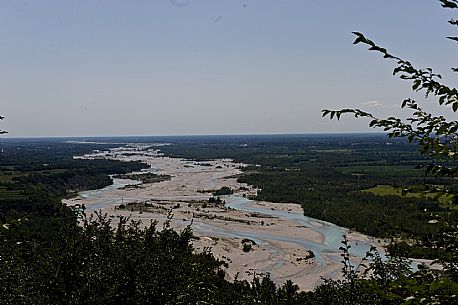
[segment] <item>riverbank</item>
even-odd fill
[[[84,204],[89,211],[99,210],[110,215],[115,223],[118,216],[129,217],[133,220],[141,220],[144,225],[157,220],[159,229],[167,219],[170,212],[173,217],[170,223],[173,228],[181,230],[190,225],[198,239],[194,241],[194,248],[198,251],[210,250],[215,257],[225,262],[228,279],[251,280],[254,274],[269,274],[273,280],[280,284],[290,279],[303,290],[312,290],[326,277],[337,278],[341,269],[339,248],[343,233],[348,235],[356,245],[355,261],[359,256],[364,254],[369,244],[374,244],[374,240],[366,236],[349,232],[345,229],[316,220],[309,219],[303,216],[301,207],[297,204],[256,202],[245,199],[255,194],[257,190],[237,182],[236,175],[240,174],[243,164],[236,164],[229,160],[219,160],[200,162],[163,157],[157,150],[140,145],[136,145],[85,156],[85,158],[109,158],[128,161],[139,160],[151,166],[150,171],[156,174],[171,176],[170,180],[151,184],[133,185],[133,181],[115,179],[115,185],[101,190],[83,192],[76,198],[64,201],[67,205]],[[227,205],[210,203],[211,191],[217,190],[224,186],[231,188],[235,193],[230,196],[221,196],[221,200],[225,200]]]

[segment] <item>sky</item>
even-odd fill
[[[456,60],[457,45],[444,37],[457,35],[456,29],[447,23],[448,18],[457,18],[458,10],[444,10],[436,0],[145,0],[44,0],[36,1],[0,0],[0,112],[5,118],[0,124],[0,128],[9,132],[6,137],[167,135],[306,133],[331,132],[372,132],[367,121],[348,118],[337,121],[321,118],[321,109],[361,108],[381,116],[407,116],[399,108],[401,101],[409,96],[423,100],[422,95],[412,94],[409,83],[392,76],[394,63],[383,59],[361,45],[353,45],[353,31],[361,32],[396,55],[409,60],[419,67],[432,67],[453,85],[457,77],[449,72]],[[434,100],[426,100],[426,109],[439,113],[441,109],[434,106]]]

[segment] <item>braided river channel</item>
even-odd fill
[[[136,158],[132,156],[132,150],[126,150],[130,154],[127,160],[140,160],[152,166],[147,172],[173,175],[172,181],[143,186],[140,181],[134,180],[113,178],[113,184],[102,189],[80,192],[78,198],[70,200],[65,204],[84,204],[87,212],[102,211],[108,214],[119,216],[119,206],[133,202],[163,201],[182,202],[181,209],[175,209],[173,213],[181,213],[174,221],[179,224],[178,229],[190,224],[195,236],[232,241],[249,240],[259,247],[259,252],[254,251],[253,258],[246,254],[228,250],[228,244],[220,245],[228,254],[221,250],[215,257],[229,257],[230,252],[234,252],[231,261],[240,261],[237,273],[256,265],[256,273],[270,274],[272,279],[280,284],[292,276],[302,289],[312,289],[321,282],[323,278],[337,278],[341,273],[341,250],[343,235],[347,235],[351,245],[351,260],[356,264],[365,256],[371,245],[377,245],[376,239],[327,222],[304,216],[301,209],[294,205],[294,209],[275,208],[283,204],[264,203],[252,200],[240,192],[221,197],[225,204],[221,213],[240,213],[236,215],[252,215],[245,226],[232,222],[212,221],[198,213],[194,210],[183,210],[191,206],[186,202],[194,202],[203,196],[197,194],[195,189],[191,192],[187,189],[196,188],[195,184],[207,187],[219,187],[228,183],[227,174],[232,165],[230,161],[215,163],[212,167],[187,160],[162,157],[158,157],[157,150],[150,154],[142,153]],[[163,221],[167,219],[167,213],[135,213],[133,209],[123,212],[125,216],[131,213],[133,219]],[[297,250],[306,250],[313,252],[314,257],[308,268],[302,267],[295,270]],[[103,155],[118,159],[125,160],[126,149],[122,149],[117,152]],[[268,226],[253,225],[255,219],[262,219],[272,225]],[[213,211],[200,208],[196,210],[207,214]],[[378,246],[377,250],[384,256],[383,248]],[[186,214],[192,215],[192,220],[184,218]],[[257,259],[260,255],[265,255],[265,259]],[[288,245],[290,249],[286,252],[284,245]],[[218,246],[213,242],[217,254]],[[282,234],[280,228],[287,228]],[[213,170],[223,166],[223,170]],[[288,228],[295,231],[289,234]],[[84,156],[89,158],[95,156]],[[236,186],[234,181],[232,187]]]

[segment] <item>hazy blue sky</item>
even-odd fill
[[[0,127],[9,131],[9,136],[74,136],[119,135],[288,133],[368,131],[367,122],[348,119],[338,122],[321,118],[320,110],[324,108],[359,107],[381,114],[399,114],[398,106],[402,99],[411,96],[410,85],[391,76],[393,64],[359,46],[353,46],[353,31],[361,31],[399,56],[410,60],[420,67],[429,66],[448,77],[450,65],[457,64],[457,45],[443,37],[457,34],[447,21],[457,10],[444,10],[436,0],[296,0],[140,0],[10,1],[0,0],[0,114],[6,116]],[[448,78],[451,84],[456,83],[456,78]]]

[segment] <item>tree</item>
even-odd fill
[[[431,172],[439,175],[452,177],[458,175],[458,120],[448,120],[442,115],[437,116],[427,112],[412,97],[402,101],[401,108],[406,108],[412,111],[411,117],[405,120],[393,116],[384,119],[378,118],[368,112],[358,109],[326,110],[322,111],[323,116],[340,119],[342,114],[350,113],[357,117],[363,117],[371,119],[369,126],[375,128],[381,128],[389,132],[388,137],[399,137],[406,138],[411,142],[418,143],[421,153],[431,156],[434,161],[427,168],[427,172]],[[365,44],[369,46],[369,50],[382,54],[384,58],[396,61],[397,65],[392,74],[397,75],[402,79],[412,81],[412,91],[424,91],[426,96],[435,96],[439,104],[444,107],[446,112],[450,110],[455,113],[458,111],[458,90],[443,84],[441,75],[434,73],[432,68],[419,69],[410,62],[393,55],[386,49],[378,45],[358,32],[353,32],[356,37],[354,44]],[[439,0],[444,8],[458,9],[458,1]],[[453,19],[448,22],[453,25],[458,27],[458,20]],[[447,37],[448,39],[458,42],[458,37]],[[458,72],[458,68],[452,67],[452,72]]]
[[[339,120],[343,114],[352,114],[356,117],[370,118],[369,127],[380,128],[388,132],[388,137],[405,138],[410,142],[417,143],[421,153],[431,157],[431,164],[426,167],[426,171],[439,176],[455,179],[458,172],[458,121],[446,119],[444,115],[434,115],[424,110],[416,100],[409,98],[402,101],[401,108],[407,108],[412,112],[410,117],[405,120],[392,116],[384,119],[378,118],[368,112],[358,109],[322,110],[323,117],[337,118]],[[394,289],[392,285],[383,287],[388,297],[390,292],[395,296],[403,295],[407,292],[412,294],[403,300],[415,303],[424,297],[425,303],[433,303],[437,304],[455,302],[456,292],[458,288],[458,231],[456,219],[441,219],[445,229],[436,236],[428,236],[426,240],[429,247],[443,250],[443,254],[436,260],[442,264],[444,272],[438,274],[431,271],[420,273],[420,276],[409,277],[401,283],[397,282],[395,287],[404,287],[402,291]],[[432,68],[419,69],[410,62],[394,55],[359,32],[353,32],[356,37],[354,44],[364,44],[369,46],[369,50],[380,53],[386,59],[396,61],[397,66],[393,69],[393,74],[412,83],[412,90],[416,92],[424,92],[426,97],[434,97],[445,112],[457,113],[458,109],[458,90],[443,83],[441,75],[434,73]],[[443,8],[458,9],[458,0],[439,0]],[[458,26],[458,20],[452,18],[449,23],[454,26]],[[458,42],[458,37],[451,36],[447,39]],[[454,204],[458,204],[458,195],[454,195]],[[452,67],[452,72],[458,72],[458,68]]]

